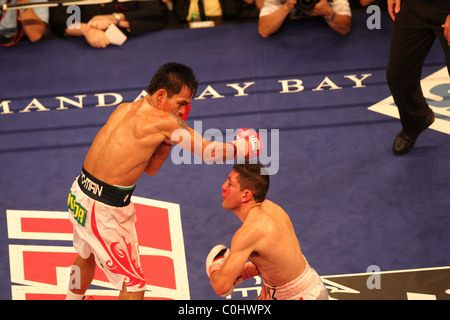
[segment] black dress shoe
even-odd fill
[[[394,140],[393,148],[394,154],[400,155],[408,153],[414,146],[417,139],[421,132],[422,132],[426,129],[434,122],[435,118],[434,113],[431,113],[427,118],[427,119],[422,126],[412,132],[408,132],[401,130]]]
[[[400,155],[408,153],[414,146],[418,136],[418,134],[405,133],[402,129],[399,134],[395,138],[393,146],[393,150],[395,154]]]

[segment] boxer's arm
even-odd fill
[[[175,120],[167,135],[170,140],[184,149],[188,150],[203,160],[212,163],[223,162],[228,160],[232,160],[237,157],[255,157],[262,151],[262,142],[256,132],[245,129],[238,130],[238,138],[234,141],[227,142],[209,141],[204,139],[202,135],[186,125],[186,124],[181,118],[171,114],[172,118]]]
[[[150,159],[144,172],[150,176],[154,176],[159,170],[167,158],[169,154],[171,149],[171,145],[163,142],[155,151]]]
[[[212,273],[210,277],[210,281],[211,285],[216,293],[221,296],[225,296],[231,293],[235,285],[236,280],[239,278],[244,268],[244,266],[249,256],[244,252],[231,252],[230,249],[230,253],[223,267],[223,268]]]
[[[205,161],[211,160],[211,162],[216,162],[215,159],[206,159],[204,151],[209,145],[216,148],[221,147],[226,150],[226,147],[224,143],[212,142],[203,139],[202,135],[197,132],[188,126],[182,118],[176,115],[169,113],[168,118],[164,125],[163,132],[165,134],[166,140],[176,144],[182,148],[189,151]],[[221,153],[223,156],[221,161],[227,160],[227,156],[234,152],[234,148],[230,143],[229,145],[230,151]]]
[[[215,163],[225,162],[225,161],[234,159],[235,151],[234,145],[230,142],[225,142],[211,141],[204,139],[202,135],[191,128],[187,127],[184,131],[176,131],[172,137],[178,138],[180,134],[182,138],[181,142],[172,139],[173,142],[179,144],[183,148],[191,152],[206,162]]]
[[[235,285],[241,282],[239,280],[245,272],[244,269],[251,254],[254,250],[254,246],[256,243],[258,237],[252,232],[249,233],[241,227],[235,234],[233,237],[230,250],[225,262],[222,268],[214,272],[210,276],[210,281],[213,288],[217,294],[222,296],[232,291]]]

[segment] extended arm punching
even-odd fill
[[[159,170],[169,155],[173,142],[182,148],[191,152],[206,162],[219,163],[238,158],[243,158],[247,159],[256,157],[261,153],[263,146],[262,140],[256,131],[248,129],[238,129],[235,140],[224,143],[216,141],[208,141],[199,133],[187,126],[185,122],[189,114],[191,108],[190,104],[186,106],[185,113],[179,116],[170,113],[171,121],[166,136],[160,145],[154,152],[147,165],[145,173],[152,176]]]
[[[171,140],[182,148],[190,151],[203,160],[207,162],[217,163],[235,159],[236,158],[243,158],[247,159],[256,157],[261,153],[263,146],[262,141],[256,131],[245,129],[238,130],[236,140],[224,143],[215,141],[211,141],[205,140],[201,134],[189,127],[185,126],[185,127],[174,130],[171,136]]]

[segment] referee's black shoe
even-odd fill
[[[423,125],[417,129],[411,132],[407,132],[403,130],[401,130],[394,140],[393,148],[393,152],[398,155],[402,155],[408,153],[414,146],[417,139],[421,132],[428,128],[435,120],[435,116],[433,112],[427,117],[427,118]]]

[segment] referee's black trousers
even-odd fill
[[[440,41],[445,55],[447,67],[450,74],[450,48],[445,38],[442,26],[450,12],[450,0],[402,0],[401,9],[396,17],[392,33],[389,61],[386,74],[389,87],[399,111],[401,123],[404,131],[413,132],[423,124],[432,111],[429,107],[424,97],[420,84],[423,64],[436,38]]]

